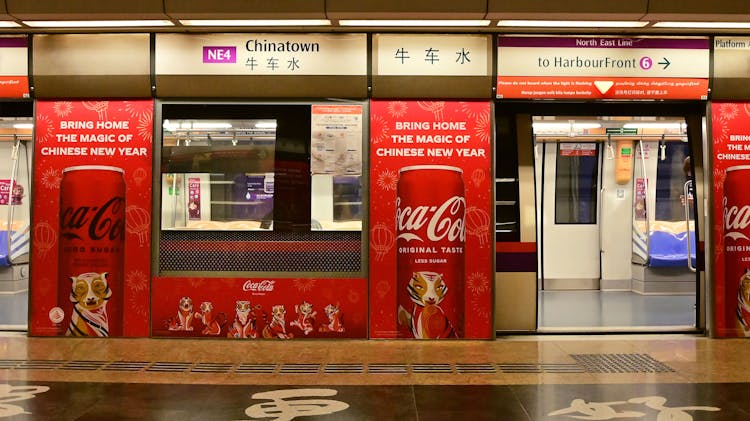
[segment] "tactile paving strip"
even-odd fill
[[[647,354],[571,354],[576,363],[433,363],[350,363],[274,364],[195,362],[97,361],[31,360],[0,360],[0,370],[73,370],[137,372],[195,373],[276,374],[423,374],[526,374],[549,373],[653,373],[675,372],[672,368],[656,360]]]
[[[571,354],[571,357],[575,359],[587,372],[594,373],[650,373],[673,372],[676,370],[656,360],[647,354]]]

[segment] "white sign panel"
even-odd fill
[[[719,78],[746,78],[750,77],[750,37],[716,37],[713,44],[714,48],[714,77]]]
[[[624,38],[589,36],[575,37],[499,37],[498,42],[498,76],[594,76],[617,77],[681,78],[709,78],[709,40],[705,38]]]
[[[160,75],[359,75],[367,75],[367,43],[365,34],[260,34],[156,34],[156,53],[155,74]]]
[[[490,51],[491,39],[490,35],[446,35],[384,34],[374,34],[373,45],[375,61],[375,74],[381,76],[489,76],[491,72],[489,55]]]

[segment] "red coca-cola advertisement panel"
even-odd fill
[[[715,301],[716,337],[750,337],[750,188],[750,107],[750,103],[731,103],[712,103],[713,161],[713,175],[714,247]]]
[[[367,317],[366,280],[355,278],[318,279],[304,278],[178,278],[158,277],[153,280],[152,317],[152,336],[165,337],[197,337],[243,339],[355,338],[367,338]]]
[[[477,101],[371,101],[370,252],[370,338],[417,338],[421,339],[492,338],[492,295],[491,232],[492,192],[490,103]]]
[[[36,105],[30,295],[30,334],[42,336],[115,336],[144,337],[149,335],[148,314],[150,279],[150,255],[153,100],[128,101],[38,101]]]

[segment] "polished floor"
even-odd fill
[[[549,332],[602,330],[603,331],[636,331],[663,330],[682,331],[694,329],[696,324],[696,295],[643,295],[628,291],[565,290],[563,291],[539,291],[539,322],[540,330]]]
[[[28,338],[20,333],[0,334],[0,419],[19,420],[308,420],[567,420],[582,419],[601,420],[627,418],[647,420],[750,420],[750,372],[746,362],[750,352],[750,340],[715,340],[693,335],[505,336],[491,341],[324,341],[320,340],[268,341],[145,339]]]

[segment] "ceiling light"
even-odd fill
[[[15,123],[17,124],[13,124],[13,128],[18,129],[33,129],[34,125],[33,123]]]
[[[21,25],[13,21],[0,21],[0,27],[3,28],[10,28],[21,27]]]
[[[93,20],[89,21],[23,21],[24,24],[30,27],[49,28],[53,28],[57,27],[62,28],[72,28],[115,27],[152,27],[173,26],[174,24],[168,20],[104,20],[98,21]]]
[[[331,25],[331,21],[326,19],[288,19],[266,20],[261,20],[180,20],[180,24],[187,26],[324,26]]]
[[[566,27],[589,28],[595,28],[599,27],[606,28],[640,28],[648,25],[649,21],[561,21],[539,20],[499,20],[497,26],[512,27]]]
[[[277,128],[277,123],[275,122],[259,122],[254,125],[255,128],[262,129],[273,129]]]
[[[553,122],[534,122],[532,125],[534,129],[549,130],[558,129],[556,130],[569,129],[587,129],[600,128],[602,124],[596,123],[577,123]]]
[[[623,125],[623,128],[651,128],[672,129],[680,129],[685,127],[685,123],[669,123],[666,122],[662,123],[628,123]]]
[[[668,28],[684,28],[717,29],[750,29],[750,22],[658,22],[654,23],[653,27]]]
[[[339,26],[356,26],[389,27],[454,27],[477,26],[489,26],[490,22],[489,20],[339,20]]]

